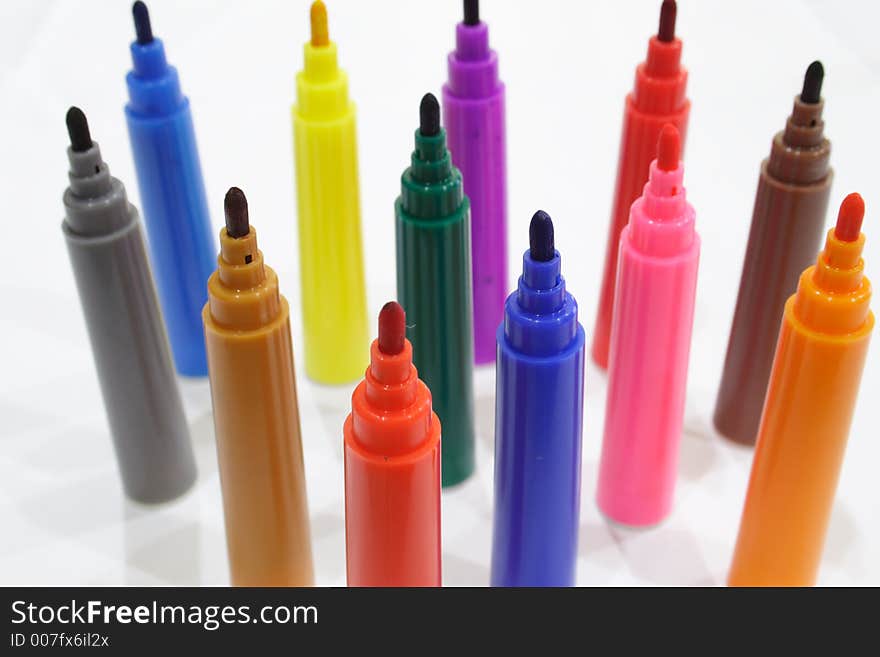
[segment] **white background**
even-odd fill
[[[62,192],[67,183],[65,112],[72,103],[83,108],[110,167],[140,207],[123,112],[133,29],[128,2],[4,0],[0,8],[0,193],[3,224],[0,331],[0,584],[226,584],[228,576],[208,384],[202,380],[181,381],[200,469],[198,487],[176,503],[153,509],[124,501],[83,322],[60,229]],[[678,21],[693,104],[684,175],[703,244],[677,502],[672,516],[658,528],[638,532],[609,527],[596,511],[594,499],[606,380],[592,365],[587,369],[581,525],[578,582],[585,585],[710,585],[723,583],[734,543],[752,452],[722,441],[712,430],[711,418],[746,241],[760,162],[769,152],[772,135],[783,126],[807,65],[818,57],[825,65],[826,126],[835,172],[829,226],[845,193],[859,190],[866,200],[867,270],[880,277],[877,118],[880,105],[880,52],[874,32],[880,13],[873,2],[681,0]],[[567,284],[578,300],[589,340],[599,288],[624,98],[656,26],[660,1],[572,2],[484,0],[482,8],[507,86],[510,281],[513,288],[532,213],[540,207],[553,216]],[[267,262],[277,270],[293,309],[294,351],[301,356],[290,107],[309,29],[306,0],[266,2],[151,1],[153,23],[191,101],[214,225],[221,227],[223,194],[231,184],[244,189]],[[439,92],[461,7],[457,0],[406,2],[329,0],[330,27],[357,104],[364,236],[370,312],[395,296],[393,204],[409,156],[422,93]],[[880,584],[880,434],[880,358],[875,344],[867,363],[820,574],[822,584]],[[323,586],[345,584],[341,432],[351,387],[324,389],[305,380],[300,356],[299,387],[317,580]],[[444,582],[453,586],[487,584],[491,528],[494,371],[477,371],[478,472],[468,483],[443,494]]]

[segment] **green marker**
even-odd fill
[[[446,133],[440,126],[440,111],[437,99],[430,93],[423,97],[420,107],[420,126],[415,135],[415,146],[410,165],[401,176],[401,195],[396,202],[397,281],[398,299],[406,311],[407,335],[413,346],[413,360],[421,378],[432,393],[433,407],[441,421],[442,486],[452,486],[464,480],[474,471],[474,424],[472,371],[473,348],[471,288],[470,202],[463,192],[461,172],[453,166],[446,144]]]

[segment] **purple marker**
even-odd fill
[[[480,21],[478,0],[464,0],[464,20],[456,26],[456,48],[448,55],[448,81],[443,88],[443,107],[448,144],[454,162],[463,174],[464,191],[471,203],[472,268],[475,359],[477,364],[494,362],[496,350],[496,332],[501,322],[507,291],[506,196],[506,170],[504,84],[499,80],[497,53],[488,47],[488,25]]]

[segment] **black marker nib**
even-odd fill
[[[85,115],[79,107],[71,106],[66,115],[66,122],[72,150],[75,152],[83,152],[89,150],[93,145],[87,120]]]
[[[149,14],[147,7],[141,0],[137,0],[133,5],[132,10],[136,32],[137,43],[143,45],[149,44],[153,41],[153,37]]]
[[[821,97],[821,91],[824,75],[824,70],[821,62],[817,60],[812,62],[807,69],[805,74],[803,86],[800,98],[803,103],[812,104],[818,103]]]
[[[246,236],[249,232],[249,217],[247,201],[243,191],[236,187],[231,187],[226,194],[224,201],[225,218],[227,234],[233,238],[240,238]]]
[[[480,20],[479,11],[479,0],[464,0],[464,24],[466,25],[473,26],[479,24]]]
[[[662,42],[672,42],[675,38],[675,30],[677,7],[675,0],[663,0],[660,14],[658,34],[658,40]]]
[[[420,133],[425,136],[434,136],[438,134],[440,129],[440,111],[439,104],[435,96],[428,92],[422,99],[420,105]]]
[[[531,220],[529,229],[530,249],[530,255],[533,260],[541,262],[546,262],[552,260],[555,256],[554,230],[551,218],[546,212],[539,210],[533,216]]]

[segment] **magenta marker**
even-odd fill
[[[695,211],[687,201],[684,187],[680,136],[674,125],[666,124],[660,134],[657,159],[650,164],[649,178],[642,195],[631,207],[628,225],[622,230],[619,246],[619,266],[611,331],[606,416],[597,495],[598,508],[610,519],[624,525],[645,526],[657,524],[667,516],[672,506],[682,428],[689,352],[691,338],[700,243],[695,227]]]
[[[462,173],[465,193],[471,201],[472,266],[475,361],[479,364],[495,361],[496,333],[502,319],[507,290],[505,102],[504,84],[499,80],[497,53],[489,48],[488,26],[480,21],[478,0],[464,0],[464,20],[456,26],[456,48],[448,55],[448,81],[443,88],[443,108],[448,144],[453,160]]]

